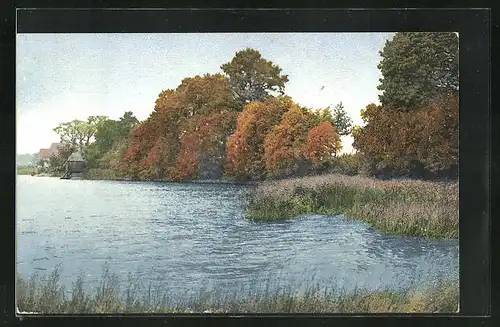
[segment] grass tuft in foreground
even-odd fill
[[[245,290],[229,291],[218,288],[209,292],[201,291],[187,300],[180,300],[174,295],[150,284],[143,290],[137,280],[131,277],[125,290],[120,290],[118,277],[105,270],[99,286],[91,291],[88,290],[82,277],[77,278],[69,292],[60,283],[60,270],[56,269],[48,276],[43,277],[33,276],[28,281],[18,277],[16,292],[18,311],[43,314],[54,313],[205,313],[373,313],[396,312],[452,313],[457,311],[459,296],[458,282],[452,281],[441,282],[422,290],[378,291],[370,291],[356,290],[349,293],[335,290],[330,287],[312,284],[299,294],[290,287],[285,287],[272,292],[269,287],[256,284]]]
[[[412,180],[383,181],[365,177],[331,174],[327,175],[300,178],[262,183],[249,196],[246,211],[247,218],[262,220],[278,220],[291,218],[305,213],[336,214],[341,214],[367,222],[382,231],[394,234],[413,236],[448,238],[457,238],[459,229],[458,198],[458,183],[443,183]]]

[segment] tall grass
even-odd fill
[[[16,294],[18,311],[43,314],[52,313],[202,313],[364,313],[409,312],[446,313],[456,312],[459,301],[459,290],[457,281],[442,281],[433,286],[419,289],[365,291],[360,288],[350,292],[336,290],[326,285],[312,283],[300,292],[292,287],[287,287],[271,290],[268,285],[256,284],[234,291],[217,288],[209,292],[202,290],[187,299],[181,300],[172,293],[150,283],[145,290],[136,278],[129,277],[126,289],[120,289],[120,279],[105,269],[99,286],[90,291],[86,285],[82,276],[78,277],[68,292],[62,284],[60,278],[60,271],[56,268],[50,275],[41,277],[34,275],[27,281],[18,276]]]
[[[413,236],[449,238],[457,238],[459,229],[458,200],[458,183],[431,182],[414,180],[394,180],[384,181],[366,177],[335,174],[324,175],[261,183],[249,196],[246,208],[247,218],[263,220],[275,220],[286,219],[307,213],[344,214],[348,217],[356,218],[368,222],[376,228],[389,233]]]

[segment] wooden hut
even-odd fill
[[[64,174],[61,178],[62,179],[70,179],[73,173],[83,173],[85,169],[85,161],[79,151],[72,153],[69,157],[66,163],[66,170]]]

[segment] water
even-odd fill
[[[57,265],[61,266],[63,282],[69,287],[80,273],[91,286],[99,281],[105,264],[125,282],[129,273],[133,273],[142,280],[158,283],[181,296],[217,285],[227,290],[266,282],[270,276],[279,279],[281,286],[303,284],[308,281],[335,283],[345,289],[360,287],[372,289],[405,287],[415,284],[428,283],[444,278],[458,278],[458,242],[454,240],[429,240],[418,238],[383,235],[364,223],[341,216],[311,215],[280,222],[254,222],[244,218],[243,203],[244,186],[217,184],[188,184],[136,182],[67,180],[44,177],[17,176],[17,269],[21,276],[28,278],[35,272],[48,273]]]

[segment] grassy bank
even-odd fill
[[[358,290],[348,293],[317,284],[310,284],[303,293],[294,292],[290,287],[272,291],[258,283],[250,288],[231,292],[220,289],[208,292],[201,291],[187,300],[180,300],[160,288],[149,286],[139,295],[140,284],[136,280],[130,279],[126,290],[120,290],[118,277],[105,271],[99,286],[90,292],[82,277],[78,278],[73,284],[72,289],[67,292],[60,282],[59,272],[56,268],[50,275],[41,278],[34,276],[28,280],[18,277],[16,293],[18,310],[22,312],[51,313],[198,313],[206,312],[213,313],[345,313],[416,312],[444,313],[456,312],[459,299],[459,290],[457,282],[441,282],[432,287],[425,288],[421,290],[382,291],[368,291]]]
[[[457,238],[459,229],[458,200],[458,183],[443,183],[412,180],[399,180],[385,181],[359,176],[347,176],[334,174],[261,183],[249,197],[246,210],[247,218],[263,220],[275,220],[286,219],[308,213],[343,214],[369,223],[376,228],[382,231],[395,234],[414,236],[448,238]]]
[[[34,167],[18,167],[16,168],[17,174],[22,175],[31,175],[32,173],[36,173],[36,168]]]
[[[119,176],[118,176],[114,170],[110,169],[92,168],[94,169],[89,169],[85,172],[83,176],[85,179],[94,180],[117,180]]]

